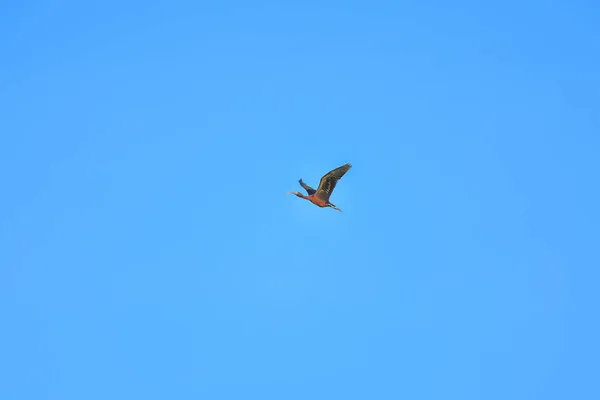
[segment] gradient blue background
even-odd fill
[[[440,1],[334,2],[225,1],[203,2],[33,1],[2,3],[0,17],[0,323],[0,399],[461,399],[600,399],[599,303],[600,7],[591,1]],[[299,189],[298,178],[316,186],[322,174],[349,161],[355,166],[339,183],[331,199],[343,212],[319,208],[284,192]]]

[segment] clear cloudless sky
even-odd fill
[[[408,399],[507,400],[600,399],[599,295],[600,261],[600,6],[592,1],[273,1],[33,1],[3,2],[0,11],[0,396],[4,400],[187,399]],[[349,161],[353,164],[330,198],[343,212],[320,208],[285,192],[300,189],[298,178],[316,187],[322,174]]]

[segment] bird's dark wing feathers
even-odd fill
[[[308,185],[304,183],[302,179],[300,179],[299,182],[302,187],[307,191],[308,195],[312,195],[312,194],[316,193],[316,190]]]
[[[344,174],[353,166],[349,163],[346,164],[331,171],[326,174],[321,178],[319,186],[316,192],[316,197],[320,198],[321,200],[328,201],[331,195],[337,184],[338,180],[342,178]]]

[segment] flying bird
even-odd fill
[[[303,182],[303,180],[299,179],[299,184],[307,191],[308,197],[299,192],[286,192],[289,194],[293,194],[301,198],[305,199],[322,208],[326,207],[330,207],[341,212],[342,210],[337,207],[329,201],[331,195],[338,182],[347,172],[352,166],[350,163],[348,163],[331,171],[324,175],[321,179],[318,187],[316,190]]]

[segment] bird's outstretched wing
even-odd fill
[[[350,163],[348,163],[331,171],[326,174],[322,177],[320,181],[319,186],[316,192],[316,196],[320,199],[325,201],[329,201],[330,196],[335,188],[338,181],[352,166]]]
[[[307,191],[308,195],[312,195],[312,194],[316,193],[316,190],[308,185],[304,183],[302,179],[300,179],[299,182],[302,187]]]

